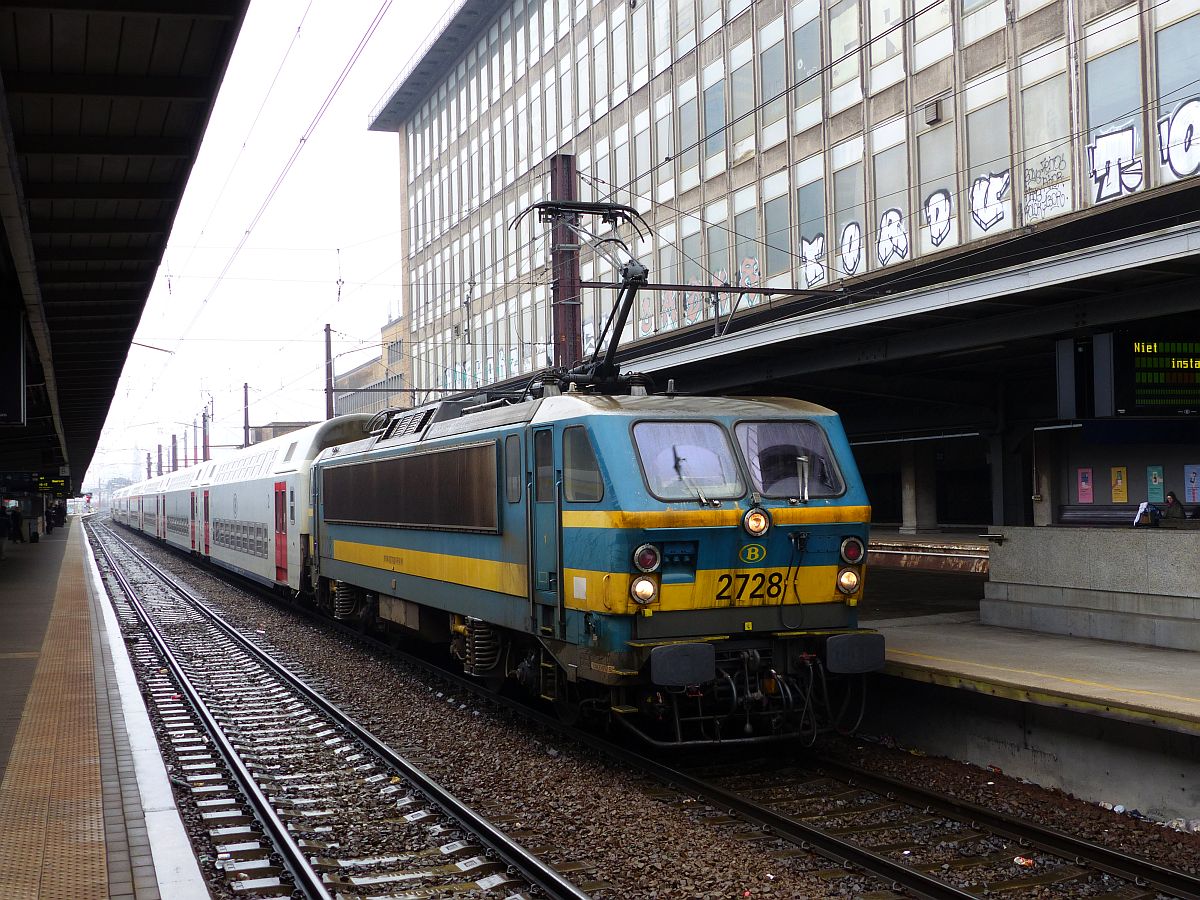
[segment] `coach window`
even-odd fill
[[[551,502],[555,500],[555,485],[552,446],[552,433],[549,429],[535,432],[534,444],[536,479],[536,500],[540,502]]]
[[[505,445],[506,498],[509,503],[520,502],[522,490],[522,471],[520,447],[520,438],[516,435],[510,435],[506,438]]]
[[[572,426],[565,429],[563,435],[563,458],[564,492],[566,500],[573,502],[597,502],[603,499],[604,489],[602,478],[593,448],[586,432],[582,426]]]

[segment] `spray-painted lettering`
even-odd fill
[[[1161,118],[1158,122],[1158,133],[1160,160],[1178,179],[1200,172],[1200,98],[1194,98],[1180,105],[1171,116]]]
[[[861,263],[862,251],[862,228],[860,223],[852,221],[846,224],[842,231],[839,243],[841,264],[843,275],[855,275]]]
[[[898,208],[890,208],[884,212],[880,218],[877,240],[877,254],[880,265],[885,266],[891,262],[907,258],[909,253],[909,242],[903,214]]]
[[[930,194],[924,201],[923,210],[925,221],[929,231],[930,240],[934,247],[940,247],[949,235],[951,230],[951,220],[952,204],[950,192],[945,189],[940,189]]]
[[[824,281],[825,276],[824,267],[821,262],[824,257],[825,249],[825,234],[818,234],[810,240],[801,236],[800,247],[800,255],[805,286],[812,287]]]
[[[981,230],[987,231],[1003,220],[1005,212],[1004,203],[1010,184],[1010,172],[1007,170],[998,174],[994,173],[976,178],[972,183],[969,194],[972,219]]]
[[[1143,184],[1143,171],[1142,160],[1136,153],[1136,129],[1132,124],[1116,131],[1098,135],[1094,143],[1088,146],[1089,170],[1094,190],[1092,199],[1097,203],[1137,191]]]

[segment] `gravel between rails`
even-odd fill
[[[745,826],[705,826],[702,819],[724,812],[701,804],[664,803],[646,796],[643,789],[655,786],[586,749],[474,697],[437,686],[431,678],[212,577],[147,541],[140,542],[158,562],[209,600],[213,608],[288,664],[305,672],[319,691],[469,804],[486,814],[529,847],[549,847],[544,857],[555,863],[582,862],[590,868],[571,877],[579,884],[594,878],[608,885],[591,891],[596,898],[648,898],[853,897],[885,886],[865,878],[822,879],[817,873],[832,866],[821,857],[804,855],[781,859],[770,854],[791,846],[770,838],[748,841],[733,836]],[[984,769],[949,760],[920,756],[861,739],[843,738],[823,742],[822,749],[863,767],[947,792],[965,800],[1027,815],[1042,823],[1172,867],[1200,857],[1200,838],[1124,815]]]

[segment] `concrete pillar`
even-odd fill
[[[910,442],[901,445],[901,461],[902,521],[899,531],[908,535],[937,529],[936,482],[936,466],[932,449],[929,444],[922,442]]]
[[[991,525],[1005,525],[1005,483],[1006,455],[1004,451],[1004,436],[1001,432],[989,436],[989,465],[991,480],[992,514]]]

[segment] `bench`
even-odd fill
[[[1120,527],[1133,527],[1134,516],[1141,502],[1134,504],[1071,504],[1059,506],[1056,525]],[[1160,520],[1160,527],[1187,529],[1200,529],[1200,519],[1193,519],[1194,509],[1185,507],[1190,517],[1182,520],[1177,519],[1171,520],[1164,518]],[[1165,504],[1155,504],[1161,511]]]
[[[1133,504],[1075,504],[1061,505],[1058,509],[1058,516],[1056,524],[1065,525],[1124,527],[1133,527],[1134,517],[1140,503]]]

